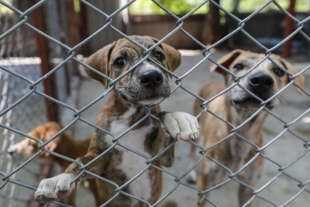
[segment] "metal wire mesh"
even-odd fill
[[[279,5],[277,1],[268,1],[245,19],[240,19],[212,0],[203,1],[194,9],[185,15],[180,17],[172,13],[156,0],[151,1],[175,19],[176,27],[151,48],[144,48],[119,29],[113,25],[113,20],[121,12],[129,7],[135,0],[129,1],[123,6],[109,15],[84,0],[79,1],[84,5],[103,16],[107,20],[104,25],[77,45],[71,47],[37,29],[27,21],[27,16],[49,0],[42,0],[23,11],[17,9],[4,1],[0,1],[0,3],[11,10],[19,17],[17,22],[4,30],[0,36],[0,40],[11,37],[17,29],[23,26],[35,33],[38,33],[67,51],[67,57],[47,74],[43,77],[37,77],[30,78],[24,73],[0,63],[2,76],[9,76],[24,81],[27,87],[23,87],[24,91],[23,96],[10,100],[11,105],[4,105],[1,109],[0,118],[4,120],[11,114],[17,113],[20,106],[25,105],[27,100],[32,101],[34,95],[51,100],[73,112],[72,121],[63,128],[62,132],[78,122],[82,122],[95,129],[101,130],[105,133],[110,135],[114,143],[111,147],[86,165],[44,149],[47,142],[43,143],[36,139],[41,145],[40,152],[46,151],[56,156],[80,164],[83,173],[89,174],[115,186],[117,194],[122,194],[138,200],[149,206],[158,206],[175,191],[182,186],[198,195],[210,205],[219,206],[216,202],[208,198],[206,194],[232,181],[252,189],[254,195],[245,206],[255,199],[262,200],[264,206],[288,206],[304,194],[308,197],[310,176],[301,178],[289,170],[295,165],[298,172],[298,162],[302,163],[300,169],[307,165],[303,160],[308,155],[309,143],[306,138],[296,133],[293,128],[294,124],[304,118],[309,111],[309,107],[305,107],[304,111],[290,120],[285,120],[278,114],[265,107],[266,103],[271,99],[287,90],[292,85],[298,87],[295,83],[295,78],[308,70],[309,66],[303,68],[295,75],[290,74],[290,83],[272,97],[265,101],[261,100],[261,107],[256,113],[266,110],[280,129],[271,140],[265,140],[264,146],[260,148],[238,134],[238,130],[246,123],[250,121],[250,118],[239,126],[235,126],[208,110],[208,104],[221,94],[217,95],[209,100],[205,100],[198,96],[196,91],[192,91],[186,84],[187,77],[192,74],[203,64],[207,62],[218,64],[213,56],[213,49],[236,34],[240,32],[265,52],[265,59],[271,60],[270,55],[292,37],[297,34],[302,35],[305,40],[309,42],[309,36],[302,30],[304,25],[310,18],[299,20],[294,17]],[[159,168],[151,163],[161,154],[151,158],[145,157],[145,169],[121,186],[86,170],[87,167],[116,146],[124,147],[118,141],[137,125],[142,122],[144,118],[151,116],[150,108],[146,108],[146,116],[120,135],[116,136],[83,118],[83,113],[99,101],[107,96],[113,90],[115,83],[135,68],[131,68],[126,73],[114,80],[102,74],[109,82],[109,87],[104,93],[81,109],[75,108],[42,93],[40,86],[43,80],[62,68],[61,66],[72,60],[90,69],[94,70],[75,57],[75,50],[86,44],[99,33],[107,29],[111,30],[119,35],[140,46],[145,51],[145,58],[137,63],[138,66],[143,60],[148,59],[149,52],[157,46],[174,35],[178,31],[182,32],[202,48],[203,58],[196,63],[183,74],[177,75],[162,67],[162,69],[173,76],[174,85],[172,93],[179,91],[187,93],[193,100],[200,99],[203,103],[202,113],[211,113],[233,128],[231,134],[221,141],[229,139],[234,136],[244,140],[256,148],[256,155],[235,173],[208,155],[207,151],[212,147],[205,149],[200,145],[195,143],[190,143],[200,149],[201,154],[195,165],[180,174],[165,168]],[[237,23],[237,27],[227,35],[212,45],[206,46],[195,38],[183,28],[184,21],[198,9],[209,3],[214,4]],[[275,5],[278,9],[295,22],[296,26],[295,31],[271,48],[267,48],[248,33],[244,28],[248,21],[271,4]],[[151,204],[144,200],[125,193],[122,189],[151,167],[156,168],[174,179],[174,184],[162,194],[160,199],[155,203]],[[224,181],[209,189],[200,189],[187,183],[184,178],[189,172],[198,166],[202,159],[206,157],[226,170],[229,175]],[[238,173],[248,166],[258,155],[263,157],[269,168],[274,168],[276,173],[260,187],[247,185],[236,178]],[[28,164],[33,162],[38,153],[25,163],[16,168],[9,165],[5,171],[1,166],[2,183],[0,187],[2,192],[8,186],[15,186],[22,187],[24,192],[32,192],[37,187],[28,183],[23,179],[19,180],[15,175],[28,168]],[[288,147],[284,152],[292,150],[299,150],[300,155],[282,163],[276,158],[271,157],[263,151],[280,142],[285,133],[289,139],[300,143],[300,148],[294,149]],[[282,179],[288,180],[294,188],[289,197],[285,197],[280,204],[268,197],[268,189],[275,185],[275,188],[281,188],[275,182]],[[11,134],[25,135],[26,130],[18,125],[13,125],[15,120],[1,121],[1,126],[7,138],[3,139],[2,155],[4,153],[10,140],[14,139]],[[238,77],[223,67],[217,65],[235,78],[235,84],[224,92],[236,86],[243,87],[239,84],[242,77]],[[21,114],[25,117],[33,116],[34,112],[27,114],[24,107]],[[305,90],[300,88],[304,95],[308,98],[310,94]],[[143,156],[136,150],[126,148],[136,154]],[[55,202],[62,206],[68,206],[60,202]],[[109,204],[110,200],[101,205],[105,206]],[[199,206],[195,201],[191,206]],[[248,72],[255,70],[256,66]]]
[[[1,116],[1,125],[3,125],[26,132],[30,130],[33,126],[41,123],[47,121],[47,118],[45,112],[46,110],[43,98],[37,95],[31,95],[21,103],[9,110]],[[5,110],[20,99],[27,94],[28,90],[27,89],[29,85],[25,82],[20,80],[19,78],[4,71],[1,71],[1,111],[5,112]],[[41,76],[40,67],[38,58],[32,58],[16,59],[10,58],[10,60],[5,63],[0,61],[1,65],[30,79],[36,79]],[[1,127],[1,163],[0,167],[3,172],[9,172],[22,163],[12,160],[10,156],[7,156],[7,149],[10,144],[20,141],[23,137],[12,131]],[[1,191],[1,201],[4,206],[18,206],[22,205],[29,200],[29,196],[31,196],[31,192],[25,192],[20,187],[9,184],[4,187]],[[18,180],[23,180],[27,183],[33,185],[36,183],[40,171],[41,163],[36,161],[34,161],[17,173],[12,176],[13,179]],[[42,86],[37,89],[42,92]]]
[[[32,38],[33,32],[20,25],[9,35],[3,35],[0,39],[0,63],[1,67],[0,74],[0,89],[1,93],[0,98],[0,112],[1,110],[0,122],[1,126],[7,126],[25,132],[29,131],[33,126],[41,123],[47,121],[46,108],[43,97],[33,94],[29,94],[28,89],[30,85],[26,80],[35,80],[41,77],[40,59],[34,57],[36,48]],[[1,151],[0,168],[2,172],[8,173],[21,164],[19,161],[13,160],[11,156],[7,156],[7,148],[12,144],[19,141],[24,137],[7,128],[1,127],[0,129],[1,137],[0,141],[1,145]],[[23,188],[12,184],[8,184],[1,189],[0,200],[3,206],[25,206],[33,192],[25,192]],[[12,176],[11,178],[17,181],[22,181],[30,185],[35,185],[39,174],[42,162],[34,161]],[[18,16],[8,13],[0,13],[1,21],[0,31],[3,34],[19,22]],[[43,85],[38,85],[37,90],[43,92]],[[21,8],[25,8],[25,2],[22,2]],[[13,75],[18,73],[19,76]]]

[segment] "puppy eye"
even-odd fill
[[[240,63],[236,64],[233,68],[238,69],[236,70],[240,70],[244,69],[244,65]]]
[[[282,69],[278,68],[273,68],[273,73],[279,77],[282,77],[285,73]]]
[[[165,56],[160,52],[155,52],[154,56],[155,56],[156,59],[160,61],[164,59]]]
[[[113,64],[114,65],[118,67],[122,67],[126,64],[126,60],[122,57],[120,57],[116,59]]]

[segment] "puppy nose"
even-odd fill
[[[262,89],[264,90],[269,89],[274,85],[274,81],[271,76],[270,76],[266,74],[255,74],[249,78],[249,82],[250,86],[254,89]]]
[[[154,89],[161,85],[161,84],[163,81],[163,75],[156,71],[148,71],[141,74],[140,79],[140,84],[147,88],[152,89]]]

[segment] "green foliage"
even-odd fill
[[[168,10],[177,15],[182,14],[188,13],[192,10],[202,2],[201,0],[156,0]],[[145,14],[143,15],[152,14],[167,14],[166,12],[157,5],[150,0],[138,0],[129,7],[129,10],[131,14]],[[207,5],[204,5],[198,9],[195,13],[195,14],[202,13],[206,13],[207,9]]]
[[[204,1],[202,0],[156,0],[161,4],[167,9],[176,15],[188,13]],[[168,14],[154,3],[150,0],[138,0],[130,6],[129,10],[131,14],[145,14],[143,15],[152,14]],[[271,0],[239,0],[239,4],[238,11],[241,13],[251,13],[259,9]],[[296,0],[296,12],[309,12],[310,6],[309,0]],[[220,5],[228,11],[233,11],[233,0],[220,0]],[[271,3],[266,6],[262,11],[263,12],[274,11],[279,10],[275,4],[271,2]],[[208,6],[209,2],[199,8],[194,14],[205,14],[208,10]],[[276,2],[285,9],[287,9],[289,5],[290,0],[277,0]]]
[[[268,2],[270,1],[268,0],[250,0],[252,1],[246,0],[239,0],[239,12],[244,13],[248,13],[253,12],[260,8]],[[298,12],[309,12],[310,7],[309,0],[296,0],[295,11]],[[262,12],[275,11],[279,10],[279,9],[274,3],[270,3],[266,8],[262,10]],[[276,1],[282,8],[287,9],[289,6],[290,0],[278,0]]]
[[[75,12],[80,12],[80,4],[79,0],[73,0],[74,8]]]
[[[1,4],[0,5],[0,13],[11,13],[14,12],[7,7]],[[12,5],[12,0],[4,0],[4,2],[10,5]]]
[[[310,4],[309,0],[297,0],[296,3],[295,11],[296,10],[298,12],[309,12],[310,10]]]
[[[242,13],[250,13],[255,11],[259,9],[268,2],[270,1],[266,0],[257,0],[253,1],[243,0],[239,0],[239,6],[238,11]],[[263,12],[267,12],[273,10],[278,10],[277,6],[273,3],[271,3],[265,7],[262,11]],[[284,9],[288,8],[289,0],[277,0],[277,4],[278,2]]]

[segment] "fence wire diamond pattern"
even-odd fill
[[[40,35],[58,45],[67,51],[67,57],[48,73],[43,76],[30,78],[21,71],[15,70],[0,61],[0,69],[1,82],[6,83],[6,76],[18,78],[28,84],[21,90],[24,94],[16,99],[7,100],[1,95],[2,101],[6,103],[0,106],[0,125],[4,134],[12,134],[24,136],[41,143],[40,151],[30,159],[15,168],[6,170],[1,167],[2,182],[0,187],[2,197],[8,196],[2,192],[8,184],[20,187],[27,192],[34,192],[36,188],[35,184],[29,184],[22,179],[16,179],[15,175],[20,171],[26,169],[29,164],[34,162],[40,152],[45,151],[66,160],[78,163],[81,167],[83,173],[87,173],[99,179],[112,184],[116,186],[116,192],[144,202],[148,206],[159,206],[164,201],[180,186],[185,186],[189,191],[193,191],[200,196],[200,201],[206,200],[209,205],[220,206],[205,195],[210,192],[225,185],[231,181],[252,189],[252,197],[245,206],[255,199],[262,200],[265,206],[289,206],[302,195],[309,197],[309,188],[310,176],[302,179],[290,171],[291,167],[296,166],[307,157],[309,149],[309,141],[294,131],[294,124],[304,118],[309,113],[310,107],[290,120],[285,120],[275,112],[268,109],[265,105],[269,100],[261,101],[261,108],[256,112],[267,111],[272,120],[277,123],[282,130],[276,134],[260,148],[238,134],[238,129],[251,120],[249,119],[239,126],[234,126],[208,109],[208,104],[222,94],[218,94],[211,99],[205,100],[197,95],[198,91],[193,91],[185,84],[189,75],[194,74],[204,62],[212,62],[234,77],[235,84],[223,92],[227,91],[236,86],[242,87],[239,83],[243,77],[239,77],[217,63],[213,55],[213,49],[239,32],[243,34],[265,52],[265,58],[275,63],[269,56],[297,33],[310,42],[309,36],[303,30],[303,24],[310,20],[310,16],[302,20],[297,19],[280,6],[277,1],[268,1],[245,19],[240,19],[212,0],[203,1],[192,11],[180,17],[172,13],[156,0],[151,1],[175,19],[175,29],[159,40],[157,44],[148,49],[140,45],[113,25],[113,19],[132,4],[136,2],[135,0],[129,1],[111,14],[107,14],[86,1],[82,0],[80,2],[106,18],[106,23],[100,28],[81,42],[73,47],[69,46],[34,27],[28,20],[28,16],[36,9],[49,0],[37,1],[33,6],[21,11],[5,1],[0,1],[3,6],[11,10],[18,19],[13,26],[4,30],[0,35],[1,46],[5,39],[9,38],[21,27],[25,27],[29,30]],[[127,194],[122,190],[125,185],[121,186],[86,170],[86,166],[76,161],[45,149],[47,142],[43,143],[38,139],[25,134],[30,127],[17,127],[21,125],[8,123],[7,118],[11,113],[21,113],[18,109],[24,102],[33,100],[34,96],[51,100],[73,112],[75,117],[59,132],[61,133],[67,130],[75,123],[80,121],[107,134],[112,134],[81,117],[83,113],[99,101],[109,95],[117,81],[135,69],[134,67],[120,77],[114,80],[102,74],[109,82],[109,88],[100,96],[79,110],[65,103],[44,94],[40,88],[41,82],[57,71],[62,69],[63,65],[70,61],[74,61],[90,69],[94,70],[77,58],[75,52],[79,48],[84,45],[101,32],[110,28],[116,33],[141,47],[145,53],[145,57],[142,61],[149,58],[149,54],[155,47],[174,35],[179,30],[201,47],[203,58],[196,63],[183,74],[179,75],[172,73],[165,68],[161,69],[172,75],[173,79],[173,86],[172,93],[184,92],[191,96],[192,100],[199,99],[203,102],[201,112],[197,117],[198,118],[204,113],[210,113],[233,128],[227,140],[234,135],[256,148],[257,154],[253,157],[262,156],[269,167],[275,168],[277,172],[272,178],[260,186],[250,186],[242,182],[236,177],[252,160],[236,172],[232,171],[208,155],[209,148],[205,149],[198,143],[191,142],[200,152],[200,156],[194,165],[182,173],[174,173],[168,168],[158,168],[165,174],[174,178],[175,183],[168,192],[166,191],[156,203],[151,204],[144,200]],[[183,28],[184,21],[196,11],[211,2],[237,23],[237,27],[227,35],[212,45],[206,46],[194,37]],[[248,21],[271,4],[274,4],[278,9],[295,22],[296,28],[290,35],[271,48],[267,48],[248,33],[244,28]],[[196,168],[205,157],[206,157],[227,170],[228,175],[225,180],[209,189],[199,189],[194,185],[188,184],[184,179],[188,173]],[[284,133],[301,146],[297,149],[289,148],[285,150],[299,150],[300,156],[291,158],[284,163],[280,162],[278,158],[268,156],[264,151],[278,143]],[[277,179],[286,179],[299,190],[291,190],[295,193],[282,203],[277,203],[261,192],[276,184]],[[290,73],[290,83],[271,98],[285,92],[292,85],[300,89],[305,97],[310,97],[309,93],[294,82],[297,76],[307,73],[309,65],[294,75]],[[7,159],[5,153],[11,138],[2,138],[1,163]],[[116,141],[132,129],[136,125],[144,120],[140,119],[134,126],[129,128],[120,136],[111,135],[116,142],[111,148],[117,146],[124,147]],[[146,157],[146,169],[150,167],[157,167],[151,164],[160,154],[151,159]],[[146,117],[151,116],[150,109],[146,107]],[[56,203],[62,206],[69,206],[58,201]],[[131,149],[127,149],[138,155],[140,153]],[[196,201],[190,206],[199,206]],[[132,180],[136,179],[141,174],[137,174]],[[22,109],[23,113],[27,113],[27,109]],[[108,205],[108,201],[100,206]],[[1,86],[5,92],[5,85]],[[107,151],[99,156],[106,155]],[[248,72],[255,70],[256,66]],[[87,164],[93,163],[96,159]],[[18,120],[9,120],[13,122]]]

